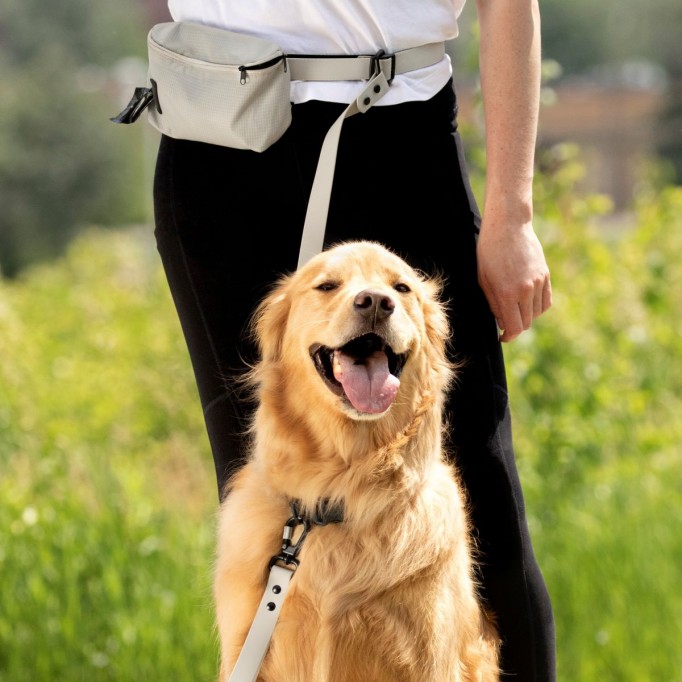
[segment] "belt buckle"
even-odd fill
[[[368,81],[379,73],[384,71],[384,60],[390,60],[390,74],[385,74],[389,85],[390,85],[395,76],[396,62],[396,57],[394,53],[388,55],[382,47],[370,60],[370,71]]]

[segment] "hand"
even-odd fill
[[[552,294],[549,271],[541,245],[530,222],[521,225],[507,223],[495,224],[484,221],[477,245],[478,279],[500,329],[500,340],[504,342],[512,341],[531,326],[533,320],[546,311],[552,305]]]

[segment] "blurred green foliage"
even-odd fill
[[[144,56],[144,32],[137,2],[124,0],[114,3],[92,3],[87,0],[63,0],[49,5],[40,0],[1,3],[0,10],[0,71],[2,94],[0,123],[0,273],[12,278],[26,265],[58,255],[82,226],[94,221],[104,225],[116,225],[144,219],[145,202],[140,134],[121,135],[107,119],[115,113],[114,94],[117,87],[113,68],[119,58],[131,55]]]
[[[539,208],[538,226],[553,275],[555,306],[535,327],[506,350],[520,469],[529,506],[532,532],[556,609],[561,680],[682,680],[682,594],[676,586],[682,578],[682,336],[682,188],[642,182],[635,207],[634,225],[607,226],[594,218],[608,212],[609,201],[603,197],[578,197],[572,189],[582,172],[575,147],[561,146],[545,153],[536,185],[536,201]]]
[[[542,0],[540,4],[542,19],[545,56],[559,61],[569,74],[585,73],[596,65],[626,62],[635,59],[646,59],[659,65],[674,77],[682,77],[682,54],[679,48],[679,34],[682,23],[682,5],[676,0],[654,0],[644,3],[634,0],[573,0],[570,4],[559,0]]]
[[[217,657],[210,591],[216,494],[211,458],[186,349],[148,228],[113,232],[92,229],[78,239],[59,263],[30,270],[16,282],[0,284],[0,579],[4,591],[0,617],[0,679],[16,682],[51,680],[213,680]],[[583,170],[573,147],[561,146],[543,155],[536,184],[537,224],[553,272],[555,307],[506,350],[518,459],[536,551],[551,593],[557,619],[559,680],[681,682],[682,594],[682,421],[682,189],[651,182],[641,185],[634,224],[607,229],[594,218],[609,213],[608,199],[579,195],[574,188]]]
[[[679,48],[679,35],[682,24],[682,5],[676,0],[650,0],[646,4],[635,0],[574,0],[570,3],[563,0],[539,0],[541,18],[543,54],[544,58],[558,61],[567,75],[583,75],[597,67],[607,64],[623,64],[635,60],[645,60],[657,65],[674,78],[682,76],[682,53]],[[460,20],[460,35],[454,45],[456,54],[461,57],[477,39],[471,33],[476,23],[476,4],[467,2]],[[466,73],[476,74],[477,63],[456,59],[458,68],[463,66]]]
[[[209,680],[215,667],[210,590],[215,493],[210,455],[185,347],[155,251],[139,233],[108,233],[95,230],[77,240],[61,263],[33,270],[25,281],[0,288],[0,529],[0,581],[4,590],[0,613],[0,679],[15,682],[45,680]]]

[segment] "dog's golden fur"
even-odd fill
[[[291,498],[312,508],[321,497],[344,502],[344,522],[311,529],[259,678],[264,682],[441,682],[498,680],[497,636],[493,625],[477,601],[473,571],[472,548],[463,494],[455,474],[444,459],[441,440],[443,396],[453,372],[446,358],[447,325],[435,282],[425,279],[384,248],[368,241],[343,244],[319,255],[294,274],[282,280],[260,306],[254,320],[262,358],[251,374],[258,400],[250,459],[232,480],[220,516],[215,595],[221,647],[221,680],[226,680],[238,656],[264,590],[269,559],[278,552]],[[358,410],[320,375],[313,356],[316,348],[340,349],[350,340],[369,331],[377,335],[396,353],[408,356],[393,403],[387,409]],[[367,291],[384,301],[384,317],[361,315],[364,302],[357,294]]]

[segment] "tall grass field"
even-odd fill
[[[0,682],[201,682],[215,679],[218,655],[210,596],[217,498],[212,461],[186,348],[148,227],[109,232],[94,228],[78,239],[63,260],[30,271],[18,281],[0,284]],[[556,616],[559,677],[563,682],[682,682],[682,189],[669,187],[643,189],[635,209],[634,225],[606,234],[592,217],[608,208],[600,197],[579,197],[573,192],[574,166],[564,162],[558,172],[537,181],[537,225],[552,271],[556,306],[516,342],[505,347],[518,460],[535,548],[551,594]]]

